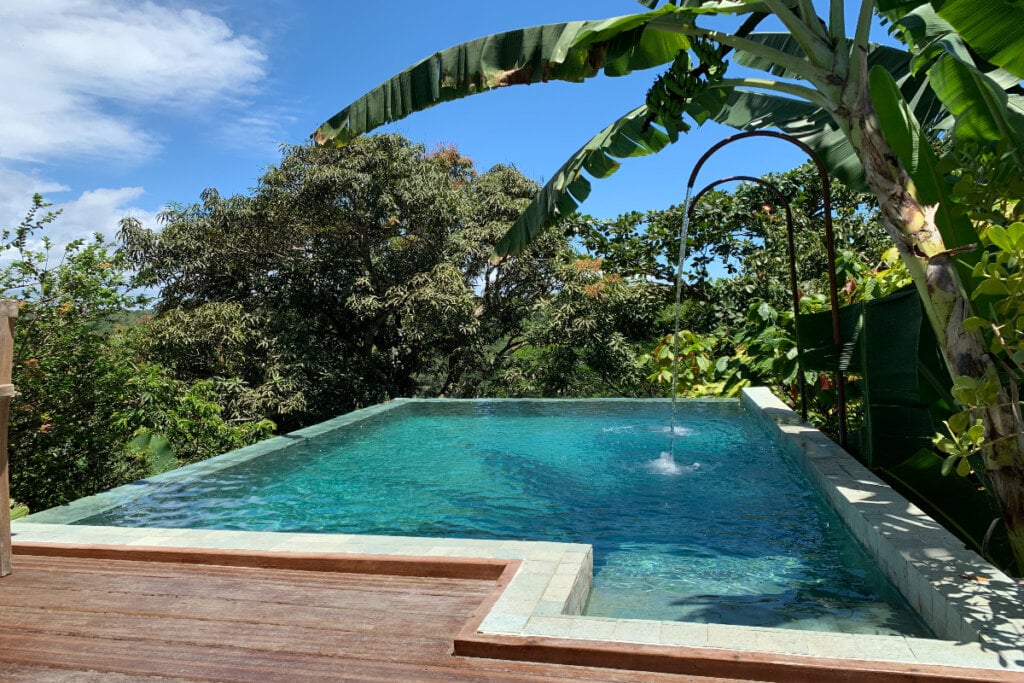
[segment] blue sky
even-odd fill
[[[53,234],[60,241],[97,231],[112,237],[122,216],[132,215],[155,227],[157,213],[170,202],[194,203],[203,189],[214,186],[224,195],[249,191],[265,168],[280,159],[280,143],[302,143],[322,121],[391,75],[436,50],[485,34],[528,25],[627,14],[644,10],[635,0],[518,0],[514,3],[490,3],[477,0],[394,0],[384,3],[265,0],[161,0],[143,3],[118,0],[5,0],[0,6],[0,81],[6,91],[0,105],[0,226],[16,225],[38,191],[65,211]],[[542,181],[593,134],[640,103],[658,70],[616,79],[599,78],[582,85],[554,83],[505,89],[434,108],[388,127],[426,145],[455,144],[483,170],[497,163],[514,164],[530,176]],[[607,218],[632,209],[659,208],[681,202],[686,178],[699,154],[733,130],[713,126],[697,131],[655,157],[632,160],[612,179],[599,181],[582,211]],[[779,142],[736,146],[718,156],[700,178],[784,170],[802,161],[798,152]]]

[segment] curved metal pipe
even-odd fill
[[[794,235],[794,226],[790,201],[775,184],[762,178],[741,175],[718,179],[707,185],[695,194],[691,200],[688,210],[691,218],[696,205],[703,195],[717,186],[728,182],[739,181],[754,182],[770,190],[785,208],[787,237],[787,250],[789,270],[789,279],[794,319],[794,326],[799,312],[799,301],[797,281]],[[798,373],[798,382],[801,405],[801,414],[805,421],[807,417],[806,394],[806,381],[802,369]],[[800,344],[799,338],[796,334],[797,362],[798,368],[802,368],[801,354],[802,350]]]
[[[721,148],[736,141],[753,137],[769,137],[789,142],[804,151],[816,166],[822,186],[823,208],[825,227],[827,258],[827,270],[829,282],[829,297],[832,316],[833,342],[838,350],[841,344],[837,287],[837,279],[835,269],[835,250],[831,203],[831,188],[829,176],[819,156],[805,143],[787,134],[775,131],[759,130],[743,132],[729,137],[715,144],[702,155],[693,169],[689,178],[686,191],[688,197],[691,193],[698,173],[709,158]],[[838,367],[835,372],[839,415],[839,429],[840,443],[845,449],[847,445],[847,410],[845,396],[845,378],[842,369]]]

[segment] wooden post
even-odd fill
[[[15,394],[12,382],[13,348],[13,319],[18,315],[18,301],[0,300],[0,577],[8,575],[12,572],[12,557],[8,453],[8,429],[11,400]]]

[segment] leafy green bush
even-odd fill
[[[18,393],[12,404],[10,429],[11,495],[37,511],[137,479],[178,463],[203,458],[269,436],[274,426],[269,422],[228,423],[209,385],[174,380],[163,368],[142,358],[136,346],[137,335],[113,323],[144,303],[144,298],[130,292],[124,255],[111,251],[98,234],[91,241],[77,240],[60,249],[46,237],[35,234],[57,218],[37,194],[27,218],[15,229],[3,232],[4,265],[0,269],[0,285],[5,297],[21,301],[16,323],[13,380]],[[159,435],[168,445],[162,452],[140,445],[139,435]]]

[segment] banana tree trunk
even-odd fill
[[[935,208],[922,205],[912,192],[913,182],[879,129],[876,112],[864,84],[852,106],[835,115],[864,167],[867,180],[881,207],[883,225],[892,238],[920,294],[924,310],[934,329],[951,376],[963,376],[999,382],[998,372],[981,333],[968,333],[962,322],[972,314],[970,300],[935,222]],[[995,404],[981,407],[980,416],[985,426],[986,444],[982,456],[988,480],[999,503],[1019,572],[1024,574],[1024,437],[1006,389],[1002,386]]]

